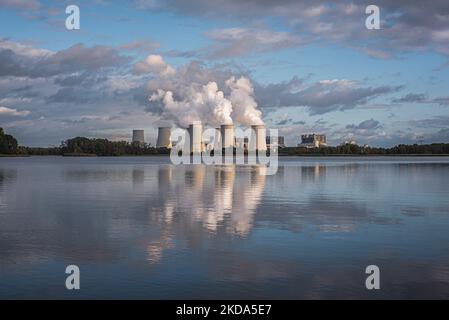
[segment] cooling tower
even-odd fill
[[[190,136],[190,152],[193,153],[201,153],[203,144],[202,143],[202,134],[203,134],[202,130],[202,126],[201,122],[197,121],[190,125],[189,124],[188,132]]]
[[[227,125],[223,124],[222,126],[221,124],[221,139],[222,143],[221,147],[227,149],[233,148],[234,146],[234,126],[232,125]]]
[[[158,148],[170,148],[172,147],[171,142],[171,128],[169,127],[159,127],[158,130],[158,136],[156,146]]]
[[[251,125],[253,137],[251,138],[255,139],[255,146],[256,150],[261,151],[265,151],[267,150],[266,141],[266,130],[264,125],[253,125],[252,127]]]
[[[133,145],[134,144],[144,145],[145,143],[144,134],[144,130],[133,130],[132,141]]]
[[[222,145],[221,136],[221,130],[219,127],[215,129],[214,145],[214,149],[217,150],[221,149],[221,143]]]

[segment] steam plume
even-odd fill
[[[232,124],[234,119],[237,123],[245,125],[263,124],[262,115],[254,98],[254,91],[250,80],[245,77],[236,78],[228,74],[202,68],[195,62],[176,70],[165,62],[160,56],[152,55],[135,65],[135,73],[150,73],[155,76],[148,84],[150,95],[149,100],[152,105],[162,112],[162,118],[174,121],[184,128],[195,121],[199,121],[214,126],[224,124]]]

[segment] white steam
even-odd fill
[[[215,126],[223,124],[232,124],[233,120],[241,125],[254,125],[263,124],[262,113],[259,109],[255,100],[253,87],[249,79],[245,77],[236,78],[228,74],[214,72],[200,67],[194,63],[176,70],[162,60],[161,56],[152,55],[134,65],[134,72],[139,74],[150,73],[156,77],[148,83],[148,88],[151,92],[149,100],[151,104],[162,109],[162,118],[169,120],[173,120],[179,125],[185,127],[197,120]]]
[[[234,111],[233,114],[235,120],[239,123],[246,125],[263,125],[262,113],[257,107],[257,103],[254,98],[254,90],[250,81],[250,80],[245,77],[241,77],[238,79],[232,77],[226,81],[226,86],[230,87],[230,99],[232,103]]]
[[[165,114],[173,116],[181,126],[187,126],[195,121],[203,121],[212,125],[227,124],[232,124],[231,111],[232,113],[232,105],[230,101],[224,97],[224,93],[218,90],[217,82],[210,82],[198,88],[193,84],[186,89],[181,99],[175,100],[173,91],[158,89],[157,92],[152,94],[149,99],[152,102],[159,101],[163,103]]]

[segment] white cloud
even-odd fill
[[[25,110],[21,111],[16,110],[18,109],[7,108],[9,107],[0,106],[0,116],[8,116],[21,117],[26,116],[30,114],[30,111]]]
[[[133,70],[133,74],[142,74],[153,73],[159,76],[166,77],[171,76],[175,74],[175,70],[171,66],[166,63],[160,55],[149,55],[146,59],[135,64]]]
[[[49,50],[38,48],[33,47],[29,45],[17,42],[15,42],[3,39],[0,39],[0,50],[10,50],[14,52],[16,54],[24,57],[31,58],[45,58],[50,56],[54,54],[55,53]]]

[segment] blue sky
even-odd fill
[[[449,142],[449,4],[445,1],[433,1],[423,8],[419,1],[379,1],[381,30],[366,30],[365,25],[365,7],[369,3],[344,1],[235,1],[174,0],[102,1],[77,1],[0,0],[0,126],[18,138],[20,144],[35,146],[57,145],[63,140],[77,135],[129,140],[132,128],[145,128],[147,141],[154,143],[157,126],[162,123],[181,125],[221,103],[231,103],[233,108],[231,116],[236,123],[244,126],[250,124],[239,113],[239,103],[247,103],[260,111],[267,127],[279,128],[289,145],[297,145],[301,134],[310,132],[325,133],[332,145],[354,138],[359,144],[390,146],[400,143]],[[216,97],[205,106],[196,106],[191,95],[210,82],[217,83],[217,90],[224,93],[224,101]],[[241,88],[247,96],[240,102],[232,100],[232,89],[226,81],[231,77],[248,79],[251,91]],[[81,30],[65,29],[65,7],[70,4],[79,5]],[[149,100],[159,90],[173,93],[177,109],[165,103],[164,98]],[[150,55],[159,59],[147,59]]]

